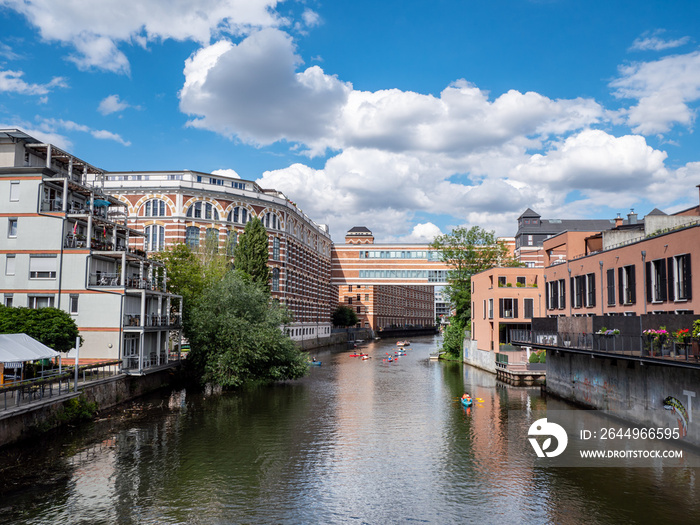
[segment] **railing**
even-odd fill
[[[121,286],[121,275],[117,273],[112,273],[100,272],[99,274],[95,273],[90,275],[89,286]]]
[[[140,314],[126,314],[124,317],[124,327],[140,327],[144,326],[149,327],[173,327],[180,326],[181,322],[181,316],[178,314],[167,315],[147,314],[145,316],[145,325],[141,324]]]
[[[589,333],[546,332],[512,329],[510,333],[512,342],[518,344],[532,346],[539,348],[569,348],[579,350],[616,354],[631,357],[691,362],[700,364],[700,354],[698,341],[678,342],[666,337],[658,337],[643,335],[634,336],[617,334],[612,335]]]
[[[46,200],[42,200],[40,207],[40,212],[61,212],[62,210],[63,203],[62,199],[50,199]]]
[[[57,368],[44,371],[43,377],[13,382],[0,387],[0,413],[18,407],[41,401],[72,392],[76,390],[75,375],[75,366],[62,366],[60,374]],[[87,383],[114,376],[118,374],[120,361],[107,361],[107,362],[78,366],[78,389],[84,387]]]

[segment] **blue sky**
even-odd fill
[[[477,225],[501,235],[514,235],[516,218],[529,206],[546,218],[611,218],[632,208],[642,216],[655,207],[671,212],[698,204],[700,145],[695,129],[700,87],[700,1],[459,0],[401,1],[149,0],[0,0],[0,126],[22,129],[106,170],[233,170],[241,177],[284,192],[318,223],[327,223],[337,243],[351,226],[365,225],[381,240],[422,242],[459,225]]]

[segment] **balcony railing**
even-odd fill
[[[620,334],[610,335],[587,333],[548,332],[514,329],[509,332],[513,344],[532,346],[538,348],[566,348],[594,352],[600,352],[630,357],[691,362],[700,365],[700,346],[698,341],[678,342],[666,337],[656,337],[644,335],[633,336]]]
[[[149,314],[144,315],[145,320],[145,324],[141,325],[141,318],[140,314],[126,314],[124,317],[124,327],[179,327],[181,324],[181,316],[178,314],[165,315]]]

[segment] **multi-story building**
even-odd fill
[[[261,188],[254,182],[222,175],[185,171],[135,172],[109,172],[105,178],[103,186],[105,192],[126,206],[128,226],[144,236],[131,238],[131,245],[148,253],[156,252],[183,242],[195,250],[207,244],[233,256],[233,249],[247,222],[254,217],[261,219],[269,234],[269,264],[272,273],[271,288],[272,296],[288,307],[296,321],[286,328],[295,340],[329,336],[331,330],[330,315],[337,302],[337,292],[331,286],[331,239],[327,225],[317,225],[281,192]]]
[[[333,284],[337,286],[339,294],[338,303],[351,307],[356,311],[359,321],[359,326],[376,330],[393,327],[430,327],[435,325],[435,301],[434,286],[447,283],[447,266],[438,259],[438,253],[427,245],[409,244],[375,244],[372,232],[365,227],[355,227],[347,232],[344,245],[333,245]]]
[[[488,351],[498,351],[500,345],[510,343],[509,334],[512,329],[529,329],[533,317],[541,317],[545,314],[542,282],[544,270],[540,268],[495,267],[477,274],[471,277],[472,295],[472,308],[471,339],[476,342],[476,349]]]
[[[122,359],[124,370],[137,373],[168,362],[172,350],[179,351],[180,337],[181,305],[177,297],[166,292],[165,284],[167,276],[163,266],[146,258],[143,253],[129,248],[130,239],[143,235],[126,225],[125,205],[107,194],[95,183],[104,179],[103,171],[50,144],[46,144],[18,130],[0,130],[0,196],[4,201],[0,206],[0,216],[5,222],[5,231],[0,237],[1,280],[0,293],[5,306],[37,308],[53,306],[65,310],[74,318],[84,341],[79,353],[82,359]]]
[[[587,235],[566,233],[549,238],[543,245],[545,252],[546,311],[549,316],[583,317],[617,315],[634,316],[656,313],[700,313],[698,292],[694,294],[692,276],[700,261],[700,219],[696,207],[675,215],[667,215],[655,210],[640,221],[624,226],[619,219],[616,227]]]

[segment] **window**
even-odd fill
[[[365,294],[365,301],[369,301],[369,294]]]
[[[615,274],[614,269],[609,269],[606,271],[607,281],[607,301],[609,306],[615,306]]]
[[[667,265],[665,259],[657,259],[659,260],[647,261],[645,265],[646,288],[647,302],[652,303],[663,302],[667,300]]]
[[[30,295],[28,298],[28,307],[34,309],[49,307],[54,307],[54,295],[44,296],[36,296]]]
[[[56,279],[57,263],[57,259],[56,255],[42,256],[44,255],[31,255],[29,263],[29,279]]]
[[[566,306],[566,298],[565,279],[560,279],[558,282],[559,299],[558,306],[559,309],[564,309]]]
[[[145,228],[145,240],[144,245],[146,251],[162,251],[164,248],[164,226],[152,225]]]
[[[525,298],[524,301],[524,318],[531,319],[533,318],[534,306],[534,299],[530,298]]]
[[[351,292],[352,290],[352,285],[348,285],[348,291]]]
[[[533,244],[533,237],[532,235],[528,235],[528,246],[532,246]]]
[[[70,295],[69,306],[69,313],[72,314],[78,314],[78,303],[79,295],[77,294],[72,294]]]
[[[585,275],[585,307],[595,307],[596,303],[595,298],[595,274],[591,273]]]
[[[228,216],[228,222],[240,223],[244,224],[248,222],[248,209],[241,207],[234,207],[231,211]]]
[[[630,265],[618,268],[619,294],[619,300],[621,305],[634,304],[636,300],[635,265]]]
[[[4,306],[8,307],[12,307],[13,305],[13,294],[4,294],[3,301]]]
[[[226,254],[227,256],[232,257],[234,256],[234,253],[237,242],[237,237],[238,235],[236,231],[229,231],[227,235]]]
[[[236,189],[240,189],[245,190],[246,188],[245,183],[236,182],[232,182],[232,187]]]
[[[274,239],[273,237],[273,245],[272,256],[273,260],[279,260],[280,258],[280,242],[279,238],[275,237]]]
[[[272,291],[279,291],[279,281],[280,271],[278,268],[274,268],[272,272]]]
[[[192,218],[201,218],[202,214],[202,203],[200,202],[195,202],[195,203],[191,205],[188,209],[186,216]]]
[[[16,260],[16,256],[13,254],[10,254],[6,255],[6,262],[5,275],[15,275]]]
[[[506,277],[500,276],[498,278],[498,285],[499,287],[503,287],[506,286]]]
[[[218,229],[214,228],[207,228],[205,234],[205,241],[207,249],[210,250],[214,253],[218,253],[219,243],[219,233]]]
[[[357,294],[356,299],[359,302],[361,299],[361,294]]]
[[[278,229],[279,227],[279,222],[277,217],[276,214],[275,214],[271,212],[267,212],[264,218],[264,226],[267,228]]]
[[[558,281],[552,281],[547,283],[547,287],[546,302],[547,300],[546,309],[554,309],[558,308],[558,300],[559,296],[558,287]]]
[[[516,284],[521,286],[525,286],[526,284],[526,277],[517,277],[516,280]]]
[[[483,301],[483,319],[486,319],[487,315],[487,302],[485,298]]]
[[[669,300],[678,301],[685,301],[692,298],[690,254],[675,256],[668,259],[668,278]]]
[[[212,220],[219,220],[219,215],[218,211],[215,206],[214,206],[210,203],[206,203],[205,206],[205,219]]]
[[[488,317],[489,319],[493,319],[493,299],[491,298],[489,299],[488,300]]]
[[[18,181],[12,181],[10,184],[10,196],[9,194],[10,201],[19,201],[19,186],[20,182]]]
[[[199,244],[199,237],[200,235],[199,228],[195,226],[186,227],[185,243],[190,249],[194,249],[198,248]]]
[[[518,318],[518,303],[517,299],[509,298],[503,298],[499,300],[499,316],[502,318]]]
[[[358,313],[362,313],[362,308],[361,306],[357,306],[356,308],[356,312]]]
[[[166,206],[164,201],[160,199],[153,199],[148,201],[144,205],[144,216],[149,217],[158,217],[166,215]]]
[[[8,238],[17,238],[18,219],[16,218],[9,218],[8,221]]]

